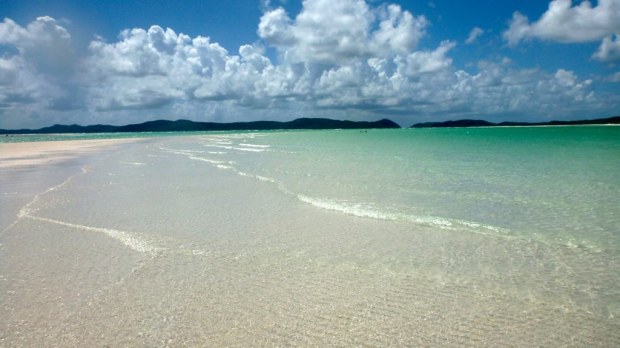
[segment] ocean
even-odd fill
[[[569,127],[526,127],[238,132],[196,133],[190,136],[152,136],[101,154],[84,156],[57,167],[21,170],[18,175],[3,173],[5,207],[3,214],[12,225],[3,224],[0,256],[24,262],[4,262],[0,287],[7,292],[25,288],[54,289],[54,299],[42,300],[43,289],[29,296],[46,304],[47,312],[18,308],[12,295],[6,295],[4,309],[13,308],[12,315],[0,321],[6,342],[132,345],[309,345],[572,346],[620,346],[620,126],[573,126]],[[24,238],[39,238],[48,256],[42,265],[27,261]],[[38,193],[20,194],[20,183],[38,182]],[[67,258],[79,262],[72,273],[66,271]]]

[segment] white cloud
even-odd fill
[[[62,110],[75,109],[80,102],[69,97],[76,90],[73,86],[76,60],[71,44],[71,37],[66,29],[61,26],[51,17],[39,17],[25,27],[19,25],[12,20],[7,18],[0,22],[0,46],[7,46],[14,49],[5,52],[0,58],[0,116],[12,111],[18,120],[24,119],[26,115],[36,113],[40,110]]]
[[[295,37],[289,30],[291,23],[290,19],[283,8],[278,8],[264,14],[261,18],[258,29],[258,33],[260,37],[266,40],[271,44],[277,47],[284,47],[292,45],[295,43]]]
[[[566,117],[578,111],[603,111],[618,108],[620,100],[594,94],[591,80],[581,78],[572,71],[561,69],[551,73],[536,69],[520,69],[506,58],[497,62],[483,62],[467,71],[454,68],[451,54],[456,46],[455,41],[443,41],[436,47],[417,48],[430,22],[395,5],[372,6],[361,0],[326,1],[322,0],[306,0],[299,14],[292,19],[281,7],[265,12],[258,27],[261,42],[230,51],[205,36],[193,37],[157,26],[124,30],[116,41],[107,42],[102,38],[93,39],[83,57],[76,57],[72,50],[70,33],[50,17],[42,17],[23,27],[8,19],[0,24],[0,45],[10,47],[0,59],[0,127],[44,126],[55,123],[106,123],[121,124],[161,118],[221,121],[254,120],[264,118],[283,120],[301,116],[324,116],[354,119],[388,117],[407,125],[412,114],[430,119],[464,117],[501,118],[507,115],[521,115]],[[277,61],[272,61],[267,53],[271,49],[279,54]],[[614,50],[601,50],[601,57],[613,56]],[[55,47],[63,47],[66,56],[54,51]],[[470,36],[479,36],[475,27]]]
[[[303,4],[303,9],[293,21],[281,7],[264,14],[260,21],[258,35],[268,43],[278,48],[287,62],[312,62],[332,64],[338,64],[362,57],[386,56],[409,53],[416,47],[428,23],[424,16],[414,16],[397,5],[391,5],[372,9],[364,0],[305,0]]]
[[[616,34],[615,37],[610,36],[603,39],[602,43],[597,50],[593,55],[592,58],[602,61],[607,62],[620,61],[620,35]]]
[[[484,34],[484,30],[478,27],[474,27],[470,32],[465,42],[467,44],[471,44],[475,42],[477,38]]]
[[[620,0],[599,0],[597,5],[593,7],[591,2],[584,1],[572,7],[572,0],[554,0],[550,2],[548,9],[537,22],[530,23],[527,17],[518,12],[515,12],[508,28],[503,34],[509,45],[515,45],[524,40],[534,38],[566,43],[589,42],[597,41],[614,33],[620,33]]]
[[[449,68],[452,63],[452,59],[446,56],[447,52],[457,45],[454,42],[444,41],[440,45],[435,51],[417,51],[407,55],[405,60],[406,64],[398,64],[400,68],[402,68],[403,75],[412,76],[427,73],[435,73],[441,70]]]
[[[455,86],[453,95],[475,115],[485,114],[489,115],[497,113],[501,120],[501,115],[509,115],[520,114],[532,117],[562,117],[573,113],[577,110],[587,110],[592,111],[600,102],[590,90],[591,80],[581,80],[571,71],[560,69],[553,75],[537,69],[512,69],[504,65],[484,62],[480,64],[478,73],[470,74],[463,71],[457,71],[453,82]]]
[[[73,51],[70,44],[71,38],[67,30],[58,24],[53,18],[45,16],[46,17],[39,17],[24,28],[20,26],[10,19],[6,18],[0,25],[0,44],[14,46],[20,53],[23,58],[40,70],[53,72],[66,71],[73,62]]]
[[[385,11],[380,11],[379,16],[380,20],[379,29],[372,34],[373,38],[371,44],[375,50],[374,55],[380,55],[382,51],[386,54],[397,53],[409,53],[416,47],[420,38],[424,35],[426,26],[429,24],[424,16],[414,17],[409,11],[403,11],[399,5],[389,5]]]
[[[620,71],[615,73],[614,73],[609,76],[604,80],[606,80],[610,82],[620,82]]]

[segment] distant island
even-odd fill
[[[10,135],[17,134],[57,134],[80,133],[112,133],[135,132],[178,132],[201,131],[268,130],[341,129],[372,129],[401,128],[398,124],[388,119],[383,119],[376,121],[358,121],[336,120],[324,118],[299,118],[289,122],[269,121],[235,122],[228,123],[208,122],[197,122],[183,119],[174,121],[166,120],[159,120],[121,126],[105,125],[93,125],[87,126],[75,125],[55,125],[38,129],[0,129],[0,134]],[[525,122],[507,122],[495,123],[483,120],[465,119],[440,122],[430,122],[413,124],[410,128],[484,127],[536,126],[588,125],[613,124],[620,124],[620,116],[606,118],[586,120],[566,121],[555,121],[531,123]]]
[[[401,128],[397,123],[387,119],[372,122],[335,120],[323,118],[300,118],[289,122],[265,121],[222,123],[210,122],[197,122],[186,120],[171,121],[167,120],[150,121],[138,124],[132,124],[123,126],[101,125],[82,126],[78,125],[57,125],[36,129],[24,129],[10,130],[0,129],[0,134],[51,134],[74,133],[102,133],[135,132],[173,132],[196,131],[220,131],[243,130],[283,130],[306,129],[360,129],[383,128]]]
[[[411,126],[410,128],[444,128],[453,127],[457,128],[466,127],[499,127],[522,126],[553,126],[576,125],[590,125],[613,124],[620,124],[620,116],[606,118],[586,120],[564,121],[534,122],[535,123],[523,122],[507,122],[495,123],[482,120],[465,119],[452,121],[418,123]]]

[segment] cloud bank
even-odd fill
[[[509,28],[502,34],[509,45],[514,46],[525,40],[532,39],[538,39],[566,43],[574,43],[597,42],[602,40],[601,45],[598,50],[594,53],[593,58],[603,61],[615,61],[620,60],[620,43],[617,38],[620,33],[620,0],[599,0],[597,5],[593,7],[591,1],[584,1],[572,7],[572,0],[552,0],[549,5],[548,9],[539,20],[530,23],[527,17],[518,12],[514,12]]]
[[[451,53],[458,44],[446,39],[434,47],[420,47],[431,23],[422,15],[412,13],[394,4],[375,6],[361,0],[305,0],[300,13],[293,17],[283,9],[266,7],[257,27],[258,41],[231,52],[204,35],[193,37],[154,25],[147,29],[137,28],[124,30],[114,43],[98,38],[91,41],[85,55],[77,56],[74,52],[70,33],[52,17],[40,17],[23,27],[7,18],[0,25],[0,46],[7,48],[0,60],[0,128],[39,127],[58,122],[87,124],[100,123],[121,124],[159,118],[228,121],[264,119],[286,120],[301,116],[317,116],[356,119],[391,118],[407,126],[414,121],[469,117],[493,119],[563,117],[579,111],[607,110],[620,104],[617,99],[601,98],[593,91],[591,79],[581,79],[574,72],[562,69],[551,72],[512,66],[507,58],[501,62],[483,61],[467,71],[454,66]],[[613,1],[601,1],[597,7],[582,4],[578,7],[566,7],[566,1],[556,0],[540,21],[531,24],[517,13],[504,37],[512,44],[534,37],[570,40],[602,39],[601,48],[593,55],[598,60],[615,60],[620,53],[618,36],[611,37],[608,26],[616,28],[616,22],[599,20],[597,25],[579,22],[584,14],[599,13],[599,8],[617,6]],[[552,25],[563,12],[564,21],[578,21],[586,33],[562,34]],[[483,32],[474,27],[467,42],[474,42]]]

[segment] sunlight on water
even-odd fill
[[[254,346],[259,345],[370,346],[618,346],[620,342],[620,127],[549,127],[545,128],[449,129],[208,133],[187,137],[150,137],[103,154],[87,156],[62,165],[6,171],[0,177],[5,193],[0,197],[6,219],[0,241],[0,289],[5,296],[0,311],[0,338],[10,346],[39,346],[52,341],[66,345],[159,346]],[[21,191],[28,181],[43,189],[31,196]]]

